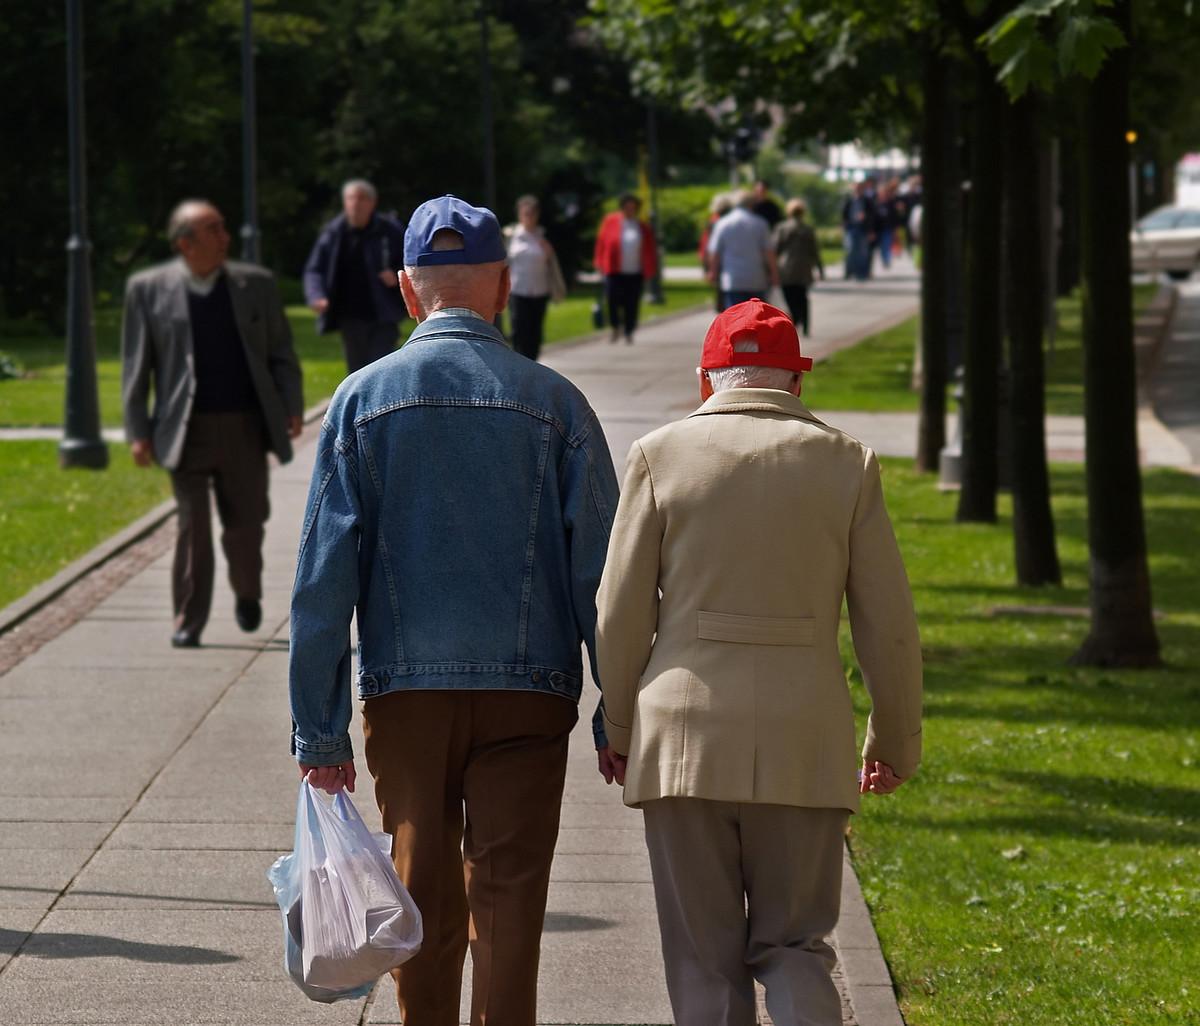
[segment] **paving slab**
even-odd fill
[[[25,944],[32,931],[42,919],[44,914],[41,910],[31,909],[8,909],[0,908],[0,970],[1,972],[17,950]]]
[[[272,823],[250,822],[239,823],[139,822],[126,820],[113,833],[106,845],[106,849],[119,849],[160,851],[189,850],[215,850],[276,852],[290,850],[293,844],[294,832],[292,824],[284,822]]]
[[[65,965],[56,980],[16,980],[7,973],[0,977],[0,1007],[5,1014],[5,1026],[40,1026],[44,1024],[71,1024],[77,1026],[206,1026],[210,1024],[252,1024],[256,1026],[356,1026],[360,1021],[362,1002],[323,1005],[310,1001],[288,979],[235,981],[215,985],[199,975],[184,981],[158,982],[127,978],[119,974],[89,986],[80,986]]]
[[[57,904],[58,909],[146,909],[277,908],[265,873],[281,852],[235,851],[148,851],[104,847],[90,862]]]
[[[20,959],[5,975],[5,979],[28,982],[36,980],[54,981],[68,965],[75,980],[100,983],[112,977],[158,983],[183,982],[196,977],[201,966],[205,977],[215,988],[235,980],[261,980],[274,983],[282,981],[281,915],[275,910],[106,910],[101,911],[65,910],[50,913],[27,942]]]
[[[95,849],[113,829],[115,822],[26,821],[16,822],[0,822],[0,850],[21,851],[34,851],[60,848]]]
[[[94,853],[94,847],[81,848],[49,848],[35,852],[22,849],[0,849],[0,909],[13,910],[47,911]]]
[[[120,798],[88,795],[84,786],[80,786],[74,796],[0,795],[0,829],[6,829],[11,823],[36,822],[91,822],[116,823],[128,808],[128,801]]]

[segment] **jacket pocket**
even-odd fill
[[[756,645],[813,646],[815,638],[815,618],[773,618],[732,614],[700,610],[698,614],[698,637],[702,639]]]

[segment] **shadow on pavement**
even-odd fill
[[[0,928],[0,953],[15,953],[28,938],[30,942],[22,952],[22,956],[47,959],[68,959],[110,957],[150,963],[193,965],[226,964],[243,960],[238,956],[207,948],[184,945],[150,944],[113,937],[74,933],[37,932],[31,935],[24,932]]]
[[[544,932],[582,932],[609,929],[616,925],[614,921],[598,917],[581,915],[554,913],[547,913],[544,920]]]

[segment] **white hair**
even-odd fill
[[[753,365],[737,365],[730,367],[708,369],[707,375],[714,392],[718,392],[737,388],[766,388],[791,392],[797,372],[777,367]],[[733,348],[734,352],[758,352],[758,343],[752,339],[743,339],[735,342]]]
[[[360,178],[348,179],[342,186],[341,194],[344,198],[347,192],[355,191],[364,193],[372,202],[377,201],[377,191],[374,185],[366,179]]]

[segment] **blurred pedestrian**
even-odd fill
[[[256,631],[262,620],[262,544],[269,511],[267,451],[274,451],[282,463],[292,458],[291,440],[301,432],[303,407],[301,370],[274,277],[261,266],[227,261],[229,238],[222,215],[210,202],[196,199],[181,202],[170,215],[167,232],[178,258],[136,273],[127,282],[122,329],[122,392],[126,433],[135,463],[145,468],[155,461],[169,471],[178,509],[178,531],[171,573],[175,647],[196,647],[210,615],[215,571],[209,492],[214,487],[237,623],[243,631]],[[147,407],[153,390],[153,410]]]
[[[500,227],[493,214],[449,195],[421,204],[406,229],[400,287],[418,326],[399,354],[344,381],[326,414],[310,493],[292,603],[290,684],[294,755],[312,785],[334,791],[356,783],[351,738],[351,619],[358,623],[357,687],[366,741],[365,754],[398,873],[423,913],[422,951],[393,973],[404,1023],[456,1025],[468,937],[473,965],[471,1023],[534,1026],[539,953],[569,745],[584,678],[581,647],[594,648],[596,595],[618,490],[604,434],[584,396],[561,375],[512,351],[492,322],[508,302],[510,274]],[[596,748],[608,752],[601,728]]]
[[[752,193],[743,191],[737,194],[735,208],[717,223],[709,239],[708,248],[710,260],[708,277],[719,284],[724,309],[751,298],[765,299],[771,286],[778,283],[776,260],[770,229],[766,221],[753,212],[754,198]]]
[[[768,182],[760,178],[754,183],[753,192],[754,197],[753,212],[764,219],[772,230],[783,219],[784,215],[778,204],[771,196]]]
[[[807,205],[803,199],[796,198],[787,203],[787,217],[774,229],[773,236],[781,288],[793,320],[807,338],[810,333],[810,308],[808,290],[817,274],[824,280],[825,274],[814,230],[806,221]]]
[[[711,259],[708,252],[708,242],[715,224],[733,209],[734,204],[732,195],[725,193],[719,193],[711,200],[709,218],[701,234],[698,251],[699,262],[706,276],[710,266]],[[719,312],[723,309],[719,284],[714,287],[714,302],[716,311]]]
[[[907,221],[907,211],[905,203],[899,194],[899,179],[893,178],[882,187],[877,204],[876,218],[878,237],[878,248],[884,269],[890,268],[892,257],[898,252],[899,234]]]
[[[351,179],[342,186],[343,212],[323,227],[304,267],[303,284],[307,303],[317,314],[317,334],[340,330],[347,372],[353,372],[394,351],[399,334],[398,323],[405,315],[396,270],[403,243],[403,228],[391,216],[377,212],[377,190],[365,179]]]
[[[566,287],[556,254],[540,223],[540,206],[536,196],[526,195],[519,198],[516,205],[518,224],[506,230],[511,286],[509,305],[514,350],[531,359],[537,360],[544,337],[544,324],[548,302],[565,299]]]
[[[638,321],[640,301],[645,282],[657,273],[658,260],[656,240],[651,226],[639,217],[641,200],[631,192],[620,196],[618,211],[608,214],[601,223],[594,249],[594,267],[604,278],[611,332],[610,341],[616,343],[623,333],[627,343],[632,344]]]
[[[874,237],[875,210],[867,192],[867,182],[858,182],[844,204],[842,215],[846,254],[845,267],[845,278],[863,281],[870,276],[871,248]]]
[[[598,600],[597,646],[607,735],[627,805],[642,808],[674,1023],[740,1026],[756,1022],[755,979],[764,984],[767,1009],[776,1026],[842,1026],[842,1006],[830,974],[836,956],[826,939],[838,920],[846,824],[865,793],[888,794],[915,773],[921,753],[922,654],[911,594],[885,505],[874,452],[813,416],[799,398],[803,372],[812,367],[786,314],[752,300],[716,317],[703,343],[699,410],[640,439],[631,447]],[[847,605],[859,667],[871,704],[859,777],[856,782],[855,721],[838,640],[843,597]]]

